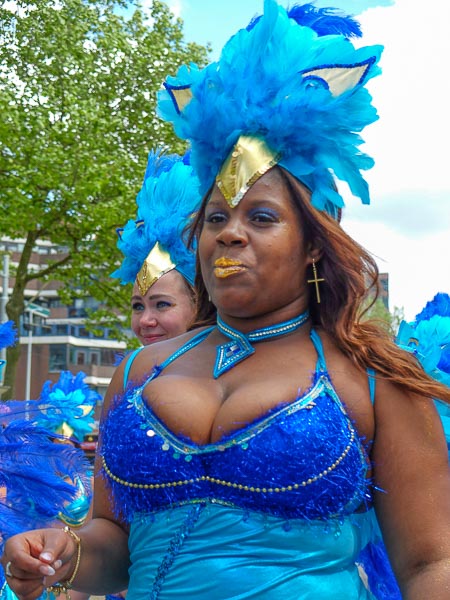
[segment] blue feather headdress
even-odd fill
[[[154,282],[167,271],[175,269],[181,273],[189,283],[193,284],[195,276],[195,253],[187,248],[184,238],[183,231],[197,210],[200,203],[199,183],[190,165],[188,156],[169,155],[156,151],[149,154],[148,163],[142,188],[137,197],[137,217],[118,230],[118,246],[125,257],[120,268],[110,275],[120,279],[122,284],[133,283],[137,280],[143,296]]]
[[[159,95],[158,112],[163,119],[171,121],[178,136],[189,141],[192,149],[192,163],[198,174],[203,195],[212,186],[224,163],[241,136],[262,138],[273,153],[273,160],[265,165],[265,171],[276,163],[285,168],[307,186],[312,192],[312,205],[336,217],[344,202],[334,185],[334,177],[347,183],[352,193],[366,204],[370,202],[367,184],[360,172],[373,167],[373,160],[358,149],[363,141],[359,133],[378,118],[365,83],[380,72],[377,65],[382,49],[381,45],[355,49],[348,37],[360,35],[359,26],[352,18],[336,16],[332,9],[317,10],[309,4],[291,9],[289,14],[273,0],[264,0],[264,14],[232,37],[223,48],[219,61],[201,70],[194,65],[181,67],[176,77],[169,77]],[[252,178],[242,193],[256,180]]]
[[[396,340],[397,344],[404,349],[414,354],[418,359],[427,373],[434,378],[450,387],[450,295],[439,292],[424,308],[416,317],[415,321],[410,323],[403,321],[400,325]]]
[[[410,323],[402,320],[395,342],[402,348],[414,354],[421,364],[424,370],[432,377],[441,383],[450,387],[450,295],[445,293],[438,293],[424,308],[416,317],[415,321]],[[435,403],[441,418],[447,442],[450,457],[450,406],[436,399]]]

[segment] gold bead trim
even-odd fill
[[[355,431],[352,429],[350,433],[350,439],[348,444],[339,458],[328,467],[317,475],[301,482],[287,486],[279,487],[261,487],[249,486],[215,478],[208,476],[204,476],[188,479],[156,484],[143,484],[128,482],[114,475],[108,467],[104,457],[102,457],[102,463],[105,471],[109,478],[115,482],[130,488],[152,490],[163,489],[187,485],[197,483],[204,481],[211,483],[244,491],[260,493],[276,493],[293,491],[313,483],[319,480],[333,471],[343,460],[348,454],[355,439]]]

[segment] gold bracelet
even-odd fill
[[[63,593],[66,595],[67,600],[70,600],[70,589],[72,589],[73,582],[76,576],[79,569],[81,556],[81,540],[79,536],[67,526],[63,527],[63,531],[72,537],[76,543],[77,547],[77,556],[75,566],[71,576],[64,582],[56,583],[51,586],[47,587],[47,598],[50,598],[52,593],[55,597]]]

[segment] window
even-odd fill
[[[76,364],[79,365],[85,365],[86,363],[86,355],[84,351],[78,350],[76,354]]]
[[[90,364],[93,365],[99,365],[100,357],[100,353],[97,351],[90,350]]]
[[[114,366],[116,363],[116,357],[119,352],[120,354],[120,351],[116,351],[112,349],[108,349],[104,348],[106,349],[101,349],[101,364],[107,366]]]
[[[49,370],[50,372],[66,370],[67,368],[67,359],[66,346],[63,344],[51,344],[49,351]]]

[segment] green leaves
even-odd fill
[[[170,126],[161,122],[155,115],[156,93],[168,73],[174,73],[179,65],[193,61],[204,65],[208,50],[183,40],[182,22],[173,16],[164,2],[154,0],[149,17],[133,2],[100,0],[35,0],[31,2],[18,0],[14,14],[2,6],[0,10],[0,205],[0,233],[13,238],[27,238],[29,234],[66,246],[69,260],[50,276],[62,280],[66,289],[75,289],[101,299],[113,315],[126,309],[123,293],[112,293],[119,283],[108,279],[121,257],[116,247],[116,228],[124,223],[135,214],[135,198],[142,182],[148,151],[159,144],[182,153],[185,145],[175,138]],[[16,304],[23,300],[16,297],[14,290],[10,302]]]

